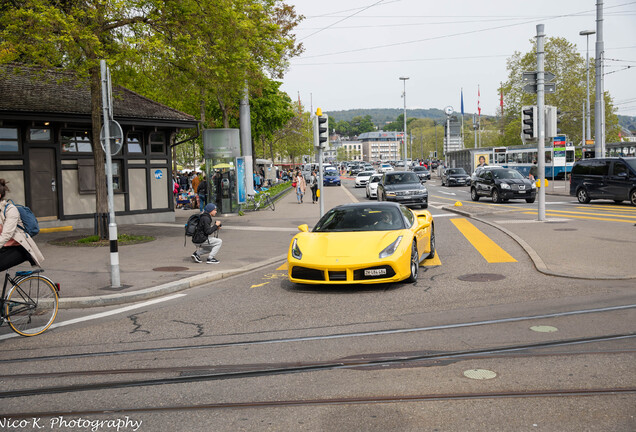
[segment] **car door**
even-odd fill
[[[590,197],[598,199],[610,197],[608,187],[608,178],[610,165],[610,161],[601,159],[592,161],[590,165],[590,171],[589,175],[586,175],[584,183]]]
[[[624,200],[628,199],[629,192],[631,184],[630,175],[630,171],[626,164],[619,160],[617,160],[612,162],[607,180],[607,184],[606,188],[607,192],[606,198],[616,200]]]

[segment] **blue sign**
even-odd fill
[[[163,176],[163,171],[159,169],[157,169],[154,173],[155,180],[156,179],[161,179]]]
[[[236,157],[237,177],[237,200],[239,204],[244,204],[246,201],[246,190],[245,157]]]

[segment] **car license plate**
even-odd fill
[[[524,190],[519,190],[518,193],[523,194],[527,191]]]
[[[367,276],[376,276],[385,275],[386,273],[386,269],[367,269],[364,271],[364,275]]]

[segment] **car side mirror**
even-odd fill
[[[303,225],[299,225],[298,228],[300,232],[305,232],[305,233],[309,231],[309,228],[307,224],[301,224]]]
[[[423,184],[427,182],[427,180],[426,179],[422,179],[419,181]]]

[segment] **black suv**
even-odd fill
[[[392,201],[407,205],[419,205],[423,208],[428,208],[428,192],[425,186],[421,182],[419,176],[413,172],[407,171],[391,171],[384,174],[377,187],[377,197],[378,201]]]
[[[582,160],[575,163],[572,169],[570,180],[570,195],[576,196],[579,202],[586,204],[592,199],[605,199],[614,200],[617,204],[627,199],[636,207],[636,157],[626,158],[603,158]]]
[[[534,203],[536,196],[536,185],[531,181],[520,174],[517,170],[508,168],[494,168],[490,169],[481,170],[472,181],[471,188],[471,200],[478,201],[481,196],[490,196],[495,204],[512,199],[524,199],[529,203]]]
[[[469,184],[469,177],[464,168],[448,168],[442,172],[441,181],[442,186],[448,186],[459,185],[464,186]]]

